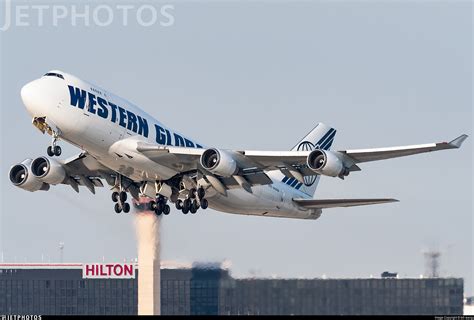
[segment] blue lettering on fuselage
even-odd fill
[[[71,106],[87,111],[92,114],[95,114],[103,119],[107,119],[114,123],[118,123],[121,127],[145,137],[148,138],[149,134],[149,128],[147,119],[131,111],[125,109],[91,92],[69,85],[70,101]],[[154,124],[156,135],[156,140],[157,144],[192,148],[203,148],[202,146],[176,133],[173,133],[169,130],[157,124]],[[98,93],[99,90],[90,90]],[[172,142],[172,137],[174,138]]]
[[[86,96],[87,95],[86,91],[71,86],[67,86],[69,87],[70,95],[70,104],[77,107],[83,110],[85,106]]]
[[[158,144],[182,147],[197,148],[202,148],[202,146],[198,144],[196,144],[192,141],[186,138],[184,138],[180,135],[176,133],[173,133],[174,141],[172,141],[172,136],[170,131],[157,124],[155,124],[156,134],[156,141]]]

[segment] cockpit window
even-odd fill
[[[43,76],[51,76],[60,78],[64,80],[64,79],[63,75],[56,73],[47,73]]]

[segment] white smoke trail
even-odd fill
[[[160,224],[160,218],[156,216],[153,211],[147,211],[140,208],[136,209],[135,222],[137,240],[138,258],[138,313],[140,315],[160,315]],[[148,200],[141,198],[138,205],[146,207]]]
[[[159,235],[160,223],[160,219],[152,212],[147,211],[137,212],[135,216],[135,221],[138,250],[138,256],[139,262],[151,263],[156,260],[159,260],[160,246],[160,239]]]

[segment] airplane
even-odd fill
[[[171,214],[170,202],[184,214],[194,214],[200,209],[212,208],[222,212],[245,215],[316,220],[320,218],[324,209],[380,204],[399,201],[395,199],[315,199],[315,192],[322,176],[344,179],[354,171],[361,171],[360,164],[436,151],[460,148],[468,136],[462,135],[452,141],[400,147],[335,151],[331,150],[337,130],[322,123],[318,124],[289,151],[270,151],[230,150],[206,146],[166,126],[130,102],[100,87],[59,70],[52,70],[21,88],[21,98],[32,120],[32,124],[42,133],[52,135],[51,145],[47,147],[48,157],[29,158],[11,167],[9,177],[14,186],[31,192],[49,190],[51,185],[66,184],[77,192],[83,186],[95,194],[95,187],[104,187],[103,180],[110,186],[116,213],[129,212],[131,208],[127,200],[129,193],[135,201],[135,205],[146,200],[146,209],[154,211],[158,216]],[[83,150],[80,154],[64,160],[53,158],[61,155],[60,139]]]

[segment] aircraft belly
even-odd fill
[[[136,181],[146,181],[167,180],[175,176],[179,172],[152,160],[136,150],[136,145],[138,140],[142,140],[138,137],[133,137],[121,140],[111,145],[108,151],[108,156],[114,159],[116,171],[128,176],[129,174],[137,177]]]
[[[147,159],[142,159],[138,157],[128,158],[123,157],[121,158],[113,153],[111,154],[103,155],[98,157],[100,162],[105,166],[131,179],[136,182],[149,181],[166,180],[177,174],[176,172],[153,162],[151,162]]]

